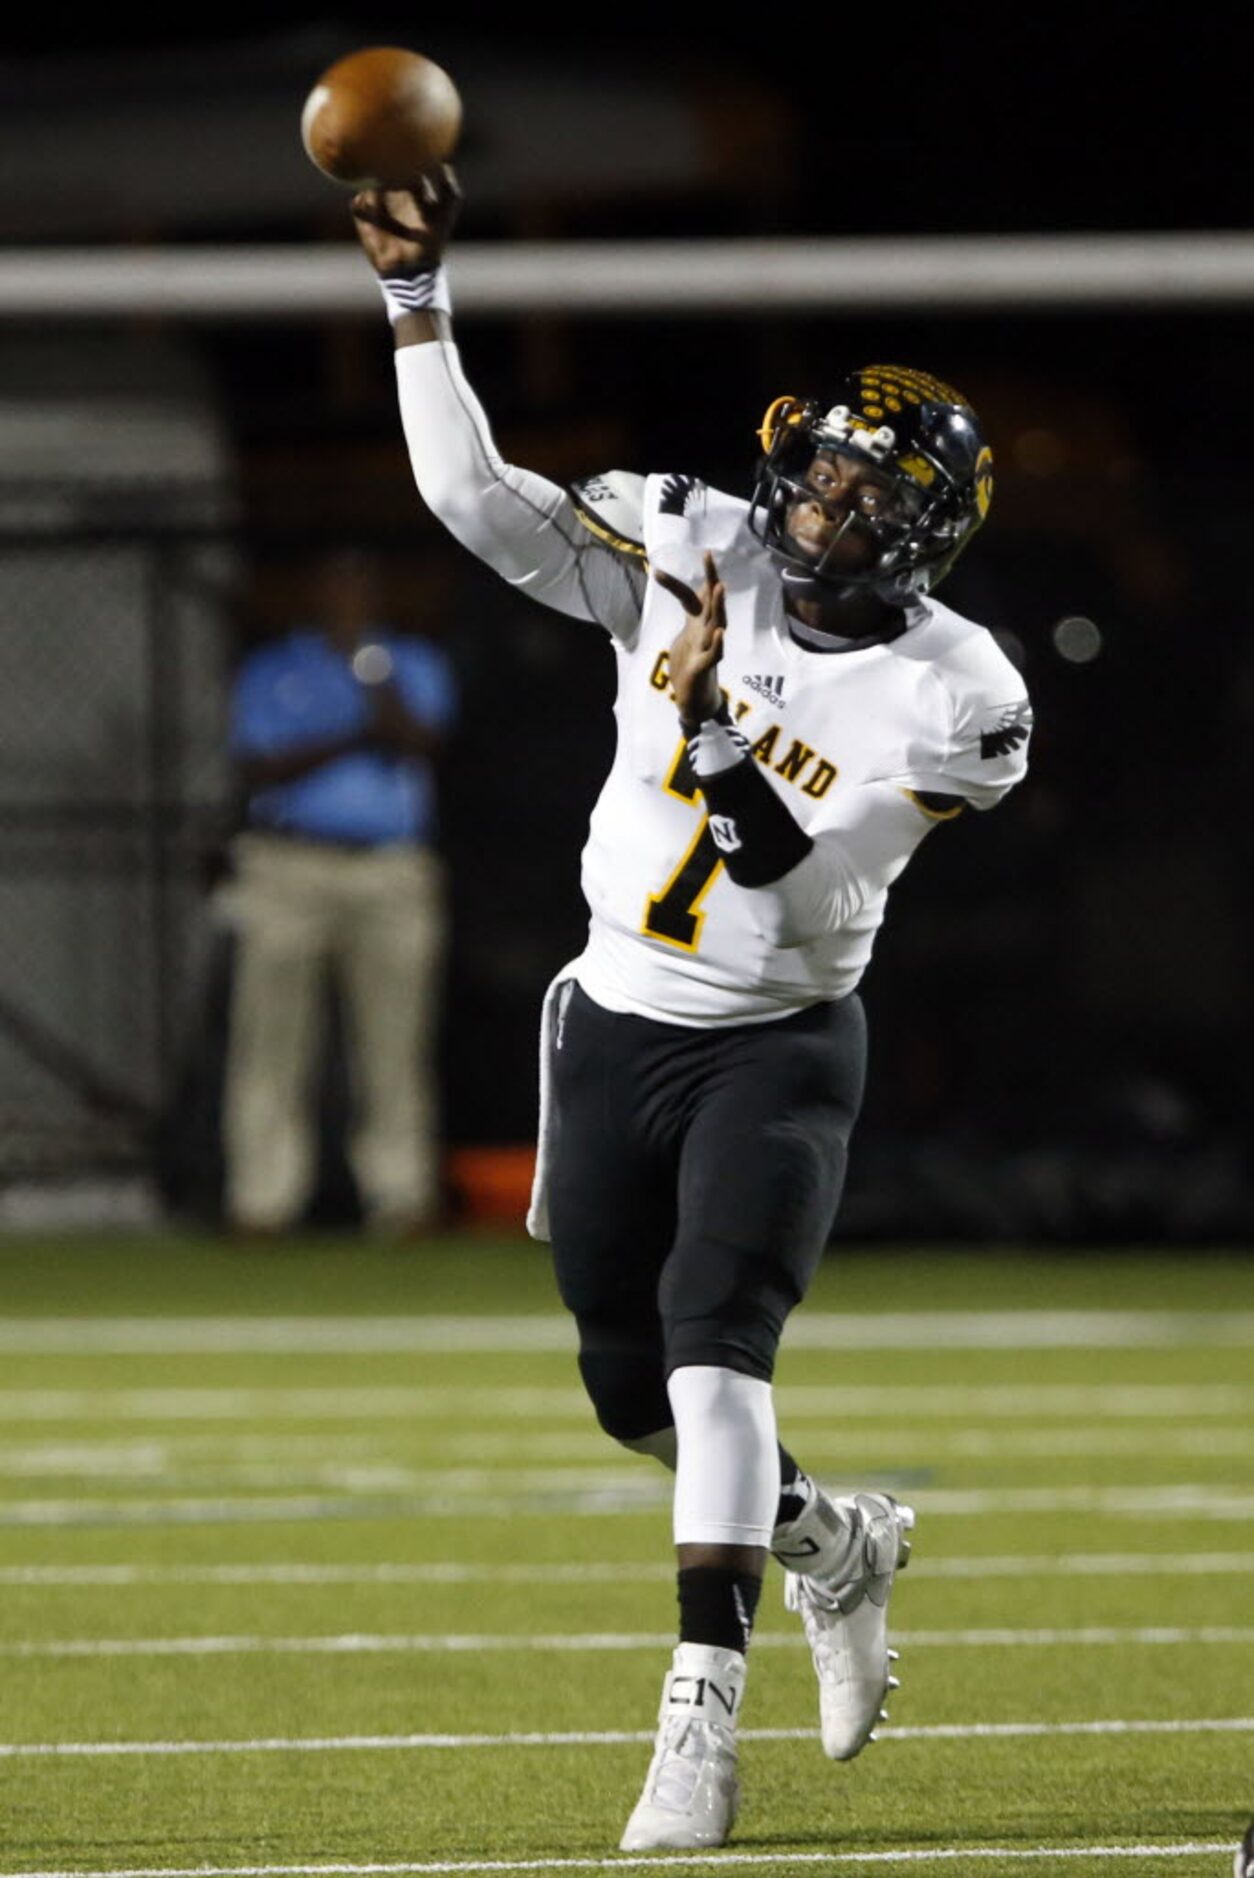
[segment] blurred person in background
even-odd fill
[[[231,700],[231,745],[247,807],[233,847],[233,876],[221,890],[222,912],[237,937],[223,1110],[227,1218],[242,1235],[278,1235],[299,1223],[315,1186],[318,1150],[316,1089],[331,976],[340,994],[350,1074],[349,1159],[367,1224],[385,1236],[416,1236],[438,1221],[441,1203],[434,1059],[436,990],[445,926],[442,863],[433,846],[436,827],[435,765],[456,713],[457,691],[449,661],[436,645],[381,624],[378,568],[366,554],[346,548],[329,553],[317,573],[320,619],[254,649],[237,672]]]
[[[529,1226],[552,1241],[559,1291],[579,1324],[581,1373],[605,1432],[672,1468],[680,1638],[663,1691],[654,1756],[621,1849],[721,1845],[738,1810],[737,1733],[751,1632],[767,1560],[775,1556],[812,1649],[826,1754],[852,1760],[870,1740],[891,1687],[886,1608],[915,1517],[885,1492],[826,1493],[777,1441],[771,1377],[782,1329],[818,1266],[834,1220],[864,1080],[865,1026],[857,989],[891,886],[931,827],[997,803],[1024,773],[1031,715],[1021,678],[987,632],[930,597],[988,509],[992,463],[973,411],[953,389],[910,367],[872,366],[843,376],[830,404],[778,398],[762,423],[763,460],[751,502],[711,489],[690,473],[645,478],[612,470],[564,489],[501,458],[452,340],[442,253],[458,203],[447,169],[412,192],[363,192],[352,205],[394,329],[401,412],[419,491],[453,535],[523,593],[607,631],[618,664],[617,749],[583,852],[589,943],[549,988],[542,1042],[540,1168]]]

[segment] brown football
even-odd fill
[[[344,57],[325,71],[309,93],[301,117],[302,142],[313,163],[328,177],[355,187],[407,187],[433,165],[449,159],[461,129],[462,107],[456,87],[441,67],[418,53],[394,47],[370,47]]]

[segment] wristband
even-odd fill
[[[701,780],[723,773],[748,758],[750,749],[748,739],[731,723],[725,708],[719,717],[704,720],[691,731],[685,724],[689,761],[695,775]]]
[[[451,300],[446,268],[442,265],[425,269],[412,276],[377,276],[390,323],[394,326],[405,315],[424,311],[451,314]]]

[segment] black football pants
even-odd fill
[[[671,1425],[665,1378],[678,1366],[715,1364],[769,1381],[785,1319],[804,1294],[831,1232],[844,1180],[848,1142],[861,1101],[865,1066],[865,1019],[857,994],[762,1024],[697,1029],[607,1012],[575,985],[567,1003],[552,1074],[556,1127],[548,1184],[551,1236],[560,1295],[579,1323],[581,1371],[603,1427],[616,1438],[632,1440]]]

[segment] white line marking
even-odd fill
[[[64,1439],[0,1443],[0,1476],[45,1478],[64,1477],[89,1479],[158,1477],[171,1480],[192,1480],[211,1473],[217,1478],[225,1472],[248,1481],[281,1470],[289,1477],[380,1466],[380,1457],[394,1451],[382,1432],[340,1434],[330,1431],[303,1434],[215,1432],[211,1433],[87,1436]],[[547,1437],[539,1433],[530,1444],[521,1436],[515,1444],[525,1459],[529,1448],[534,1459],[552,1458],[533,1449]],[[588,1454],[593,1459],[607,1455],[604,1435],[594,1450],[589,1436]],[[572,1442],[580,1437],[563,1434],[547,1438]],[[442,1457],[450,1452],[446,1443],[441,1444]]]
[[[3,1878],[407,1878],[424,1878],[428,1875],[493,1872],[541,1872],[557,1870],[612,1870],[627,1867],[759,1866],[839,1868],[945,1862],[959,1860],[1034,1861],[1167,1858],[1232,1854],[1233,1844],[1225,1841],[1110,1846],[1004,1847],[959,1847],[886,1850],[878,1852],[781,1852],[759,1853],[710,1851],[588,1858],[553,1858],[526,1860],[348,1863],[296,1863],[279,1865],[118,1868],[102,1871],[36,1871],[5,1874]]]
[[[510,1316],[255,1316],[61,1317],[0,1319],[0,1353],[16,1355],[131,1354],[226,1354],[291,1353],[345,1355],[369,1353],[570,1352],[576,1341],[573,1321],[563,1314],[536,1313]],[[1254,1311],[1010,1310],[859,1313],[800,1312],[789,1324],[789,1349],[1156,1348],[1180,1345],[1248,1347],[1254,1343]]]
[[[554,1858],[520,1861],[464,1861],[360,1863],[304,1863],[258,1866],[147,1867],[90,1872],[45,1871],[5,1874],[3,1878],[304,1878],[400,1878],[410,1875],[567,1870],[612,1870],[626,1867],[761,1866],[861,1867],[888,1864],[950,1862],[959,1859],[1014,1861],[1204,1856],[1232,1853],[1231,1842],[1174,1842],[1156,1845],[1025,1847],[960,1847],[887,1850],[879,1852],[783,1852],[759,1853],[712,1851],[589,1858]]]
[[[210,1481],[215,1487],[419,1487],[431,1480],[431,1470],[415,1466],[405,1456],[406,1439],[430,1439],[429,1421],[410,1431],[369,1435],[188,1434],[127,1440],[110,1437],[0,1444],[0,1479],[79,1480],[98,1486],[116,1481],[155,1481],[172,1488]],[[1078,1456],[1233,1457],[1254,1454],[1254,1429],[1202,1423],[1174,1427],[1099,1424],[1080,1428],[937,1427],[926,1423],[863,1426],[852,1442],[847,1427],[807,1429],[803,1444],[812,1471],[819,1460],[840,1463],[855,1446],[861,1466],[870,1466],[877,1457],[891,1465],[923,1456],[930,1465],[942,1457],[1003,1459],[1021,1455],[1035,1459]],[[449,1434],[440,1443],[441,1461],[462,1464],[534,1466],[540,1463],[597,1464],[615,1452],[599,1429],[549,1431],[519,1426],[503,1433],[487,1429]]]
[[[1239,1575],[1254,1573],[1254,1552],[1214,1552],[1191,1554],[1124,1553],[988,1557],[974,1556],[911,1560],[911,1582],[923,1577],[966,1579],[1052,1576]]]
[[[1245,1520],[1254,1515],[1254,1487],[1188,1482],[1184,1483],[1123,1487],[932,1489],[920,1488],[910,1494],[932,1516],[1014,1511],[1029,1512],[1095,1512],[1124,1517],[1186,1516],[1206,1520]]]
[[[883,1430],[869,1440],[863,1431],[858,1434],[859,1453],[871,1446],[880,1451],[887,1447],[898,1456],[905,1452],[973,1458],[998,1458],[1014,1455],[1037,1459],[1074,1456],[1203,1456],[1243,1456],[1254,1453],[1254,1429],[1203,1425],[1191,1427],[1157,1428],[1099,1427],[1037,1430],[971,1429],[950,1432],[921,1429]],[[818,1442],[807,1433],[806,1450],[848,1454],[851,1444],[846,1434],[838,1445]],[[525,1452],[525,1437],[519,1450]]]
[[[136,1420],[140,1421],[307,1420],[323,1423],[349,1419],[453,1419],[464,1422],[570,1419],[586,1423],[592,1411],[578,1387],[459,1386],[290,1388],[258,1385],[249,1387],[38,1389],[0,1389],[0,1421]],[[874,1385],[847,1388],[784,1384],[775,1391],[778,1412],[788,1420],[908,1422],[938,1419],[1074,1418],[1089,1423],[1095,1418],[1180,1420],[1201,1416],[1248,1418],[1254,1413],[1254,1387],[1233,1383],[1194,1384]]]
[[[669,1504],[673,1491],[671,1477],[658,1468],[613,1467],[546,1469],[438,1469],[406,1471],[405,1490],[399,1490],[392,1475],[382,1482],[372,1473],[357,1490],[343,1482],[340,1493],[298,1493],[236,1497],[164,1496],[155,1498],[127,1495],[0,1501],[0,1526],[71,1527],[98,1524],[150,1525],[411,1517],[465,1519],[468,1500],[473,1494],[476,1512],[558,1512],[589,1516],[647,1511]],[[412,1491],[419,1481],[426,1491]],[[514,1490],[502,1496],[501,1485]]]
[[[0,1501],[0,1527],[150,1526],[416,1517],[465,1519],[468,1496],[473,1494],[477,1514],[548,1513],[592,1517],[648,1512],[671,1503],[671,1479],[659,1469],[615,1468],[430,1470],[421,1476],[432,1489],[425,1493],[390,1491],[371,1476],[358,1492],[205,1498],[116,1496]],[[908,1486],[910,1497],[930,1518],[981,1514],[1079,1512],[1134,1519],[1244,1522],[1254,1516],[1254,1487],[1188,1482],[1150,1486],[938,1489]]]
[[[615,1745],[653,1743],[655,1730],[627,1731],[572,1731],[491,1735],[445,1734],[197,1740],[0,1743],[0,1758],[149,1756],[278,1752],[331,1752]],[[877,1731],[878,1741],[949,1740],[1061,1736],[1102,1736],[1243,1733],[1254,1732],[1253,1716],[1186,1720],[1118,1720],[1056,1723],[944,1724],[909,1727],[885,1727]],[[813,1728],[740,1729],[738,1738],[743,1741],[815,1740]]]
[[[98,1638],[0,1641],[0,1659],[158,1657],[203,1657],[229,1655],[328,1655],[441,1653],[598,1652],[670,1651],[674,1633],[614,1633],[496,1634],[408,1634],[350,1633],[296,1637],[273,1637],[251,1634],[191,1636],[163,1638]],[[1065,1647],[1103,1645],[1254,1645],[1254,1627],[1208,1626],[1194,1628],[1089,1626],[1080,1628],[909,1630],[894,1633],[894,1642],[909,1648]],[[802,1633],[755,1632],[754,1649],[799,1649],[806,1644]]]
[[[192,1584],[301,1586],[308,1585],[553,1584],[667,1582],[674,1580],[675,1568],[671,1563],[488,1565],[455,1562],[328,1565],[307,1563],[186,1566],[90,1565],[0,1567],[0,1586],[139,1586]],[[1231,1556],[1249,1560],[1248,1569],[1254,1570],[1254,1554]]]
[[[224,1565],[33,1565],[0,1567],[0,1587],[111,1587],[181,1585],[266,1585],[277,1586],[367,1585],[598,1584],[671,1582],[675,1566],[665,1562],[490,1564],[441,1561],[420,1563],[330,1564],[301,1562]],[[1071,1576],[1155,1576],[1254,1575],[1254,1551],[1191,1554],[1126,1553],[985,1557],[979,1555],[913,1559],[909,1570],[912,1584],[922,1578],[973,1579]]]

